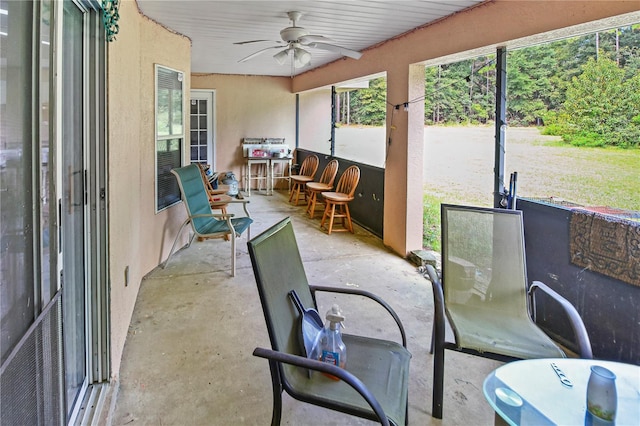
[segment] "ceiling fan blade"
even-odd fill
[[[333,40],[327,37],[320,35],[308,35],[300,37],[298,41],[303,44],[318,43],[316,42],[323,43],[333,43]]]
[[[280,49],[284,46],[271,46],[266,48],[265,48],[255,52],[248,56],[239,60],[238,62],[244,62],[249,60],[259,55],[268,50],[275,49]]]
[[[325,43],[315,42],[308,44],[308,47],[321,49],[339,53],[344,56],[345,56],[358,60],[362,55],[362,53],[336,45]]]
[[[260,39],[262,40],[251,40],[239,42],[232,43],[235,45],[242,45],[251,43],[262,42],[267,42],[282,43],[281,41],[269,40],[264,40]]]

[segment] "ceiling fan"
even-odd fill
[[[292,66],[296,68],[300,68],[310,63],[311,57],[311,53],[304,48],[320,49],[338,53],[354,59],[358,59],[363,55],[359,52],[333,44],[332,40],[321,35],[312,35],[305,29],[296,25],[297,21],[302,17],[302,13],[297,11],[291,11],[286,14],[292,22],[292,27],[287,27],[280,31],[281,41],[273,41],[280,44],[276,46],[271,46],[257,51],[248,56],[241,59],[237,62],[245,62],[267,51],[274,49],[284,49],[272,56],[281,66],[285,63],[289,57],[292,57]],[[240,45],[261,42],[267,42],[272,40],[248,40],[250,41],[237,42],[233,44]]]

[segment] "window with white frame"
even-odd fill
[[[156,80],[156,195],[157,202],[156,211],[160,211],[180,201],[180,191],[175,177],[171,173],[171,169],[182,166],[182,153],[184,137],[183,98],[183,73],[157,64],[155,68]]]

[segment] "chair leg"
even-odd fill
[[[352,224],[352,222],[349,209],[348,204],[345,204],[344,206],[345,214],[347,222],[347,227],[349,231],[353,234],[354,232]]]
[[[434,303],[434,315],[432,331],[432,347],[434,355],[434,372],[432,402],[432,417],[442,419],[443,409],[443,389],[445,362],[445,346],[446,320],[444,304],[444,296],[440,282],[436,272],[430,265],[427,265],[427,271],[432,284],[433,297]]]
[[[176,244],[179,238],[184,227],[191,221],[188,217],[183,223],[177,233],[172,246],[169,254],[166,260],[160,264],[161,268],[163,270],[174,252]],[[195,233],[190,239],[188,244],[187,247],[189,247],[195,236]]]
[[[307,204],[307,212],[312,220],[313,218],[315,212],[315,208],[317,196],[317,192],[313,191],[312,191]]]
[[[226,215],[227,213],[226,206],[225,208],[224,206],[220,209],[222,214]],[[229,236],[227,235],[225,235],[224,238],[225,241],[229,241]]]
[[[250,198],[251,194],[251,164],[248,163],[247,166],[247,174],[245,186],[245,190]]]
[[[272,419],[271,426],[279,426],[281,422],[282,406],[282,391],[283,391],[278,370],[277,364],[274,360],[269,360],[270,371],[272,380],[273,398],[273,404]]]
[[[433,355],[434,351],[435,339],[435,321],[432,328],[431,342],[430,345],[430,349],[429,354],[432,355]]]
[[[297,182],[294,182],[291,188],[289,200],[290,203],[293,199],[294,195],[298,189],[299,185]]]
[[[329,203],[327,202],[325,202],[325,206],[322,217],[320,227],[321,229],[324,228],[324,225],[326,218],[328,214]]]
[[[232,271],[231,276],[235,278],[236,272],[236,232],[235,232],[232,227],[231,238],[231,257]]]
[[[336,205],[335,204],[331,204],[331,211],[329,221],[328,231],[328,235],[330,235],[332,231],[334,221]]]
[[[301,191],[301,184],[297,183],[298,184],[295,184],[294,190],[291,195],[290,198],[290,200],[291,202],[293,198],[293,204],[297,206],[299,204],[299,200]]]
[[[311,192],[310,199],[309,203],[313,203],[310,212],[310,218],[313,219],[315,215],[315,212],[318,206],[322,207],[321,211],[323,215],[326,205],[326,201],[325,203],[324,199],[320,193],[316,192]]]
[[[299,184],[297,185],[296,186],[294,192],[292,195],[293,196],[293,200],[292,201],[294,205],[297,205],[298,200],[299,196],[300,188]]]
[[[310,197],[307,203],[307,204],[306,208],[305,213],[310,214],[310,209],[312,202],[313,197]]]
[[[432,417],[442,419],[443,411],[443,391],[444,369],[444,347],[442,346],[436,341],[435,345],[434,366],[434,379],[433,386],[432,409]]]

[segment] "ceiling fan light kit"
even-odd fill
[[[300,68],[305,66],[310,63],[311,58],[311,54],[307,51],[301,48],[297,47],[292,47],[276,53],[273,57],[279,65],[284,65],[287,60],[293,51],[293,64],[295,68]]]
[[[363,55],[359,52],[333,44],[332,40],[321,35],[312,35],[305,29],[296,25],[297,21],[301,18],[302,13],[297,11],[291,11],[286,14],[292,22],[292,27],[286,27],[280,31],[280,36],[282,40],[274,41],[277,43],[286,43],[286,47],[281,45],[268,47],[260,50],[238,61],[244,62],[255,57],[268,50],[286,48],[272,56],[279,65],[284,65],[291,55],[292,64],[294,68],[300,68],[308,65],[311,61],[311,53],[304,48],[325,50],[355,59],[358,59]],[[264,42],[270,40],[252,40],[233,43],[240,45],[258,42]]]
[[[310,62],[311,58],[311,54],[307,51],[301,48],[296,47],[295,49],[294,47],[294,65],[296,68],[300,68],[306,65]]]
[[[287,60],[289,56],[289,51],[288,49],[279,52],[274,55],[273,56],[273,57],[279,65],[284,65]]]

